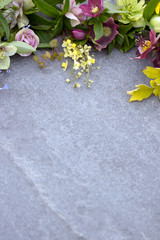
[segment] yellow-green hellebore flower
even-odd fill
[[[126,24],[133,23],[133,26],[134,28],[145,27],[145,21],[143,17],[143,13],[145,6],[145,0],[140,0],[139,2],[136,0],[117,0],[117,6],[119,6],[121,11],[125,11],[123,13],[119,13],[119,14],[121,17],[122,18],[117,21],[124,23],[122,24]]]
[[[19,29],[28,25],[29,23],[29,21],[26,15],[25,14],[28,10],[35,6],[32,0],[13,0],[12,2],[5,6],[5,11],[4,9],[3,14],[9,24],[11,29],[15,27],[17,24]]]
[[[150,23],[153,27],[155,32],[158,33],[160,33],[160,16],[159,15],[155,15],[151,17],[153,18],[150,19]]]
[[[17,52],[17,48],[14,46],[10,44],[6,43],[2,43],[1,45],[0,43],[0,68],[1,70],[5,70],[9,68],[10,64],[10,56],[12,56]]]

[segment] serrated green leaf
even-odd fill
[[[70,2],[69,0],[65,0],[64,8],[63,9],[61,14],[64,15],[67,11],[68,13]]]
[[[51,21],[45,18],[34,13],[35,14],[32,14],[28,16],[27,16],[29,20],[31,26],[34,25],[34,26],[39,25],[37,26],[42,25],[54,26],[56,24],[56,20],[53,20]]]
[[[0,12],[0,22],[1,22],[6,33],[6,36],[9,41],[10,38],[10,31],[9,26],[6,20],[1,11]]]
[[[102,13],[99,17],[100,21],[102,22],[106,22],[108,20],[108,16],[107,16],[103,14]]]
[[[56,25],[53,30],[52,38],[56,37],[56,36],[62,32],[63,28],[63,16],[59,18]]]
[[[51,39],[51,37],[49,33],[48,32],[48,31],[34,30],[35,34],[39,37],[40,41],[40,43],[49,43],[49,42]]]
[[[34,0],[35,5],[37,6],[40,11],[48,16],[49,16],[53,18],[57,18],[60,14],[60,12],[54,7],[49,4],[43,0]]]
[[[48,43],[40,43],[37,48],[51,48],[50,44]]]
[[[142,100],[147,98],[153,93],[154,89],[150,87],[149,87],[146,85],[140,84],[142,85],[136,85],[137,89],[131,90],[133,91],[128,91],[127,94],[131,95],[130,102],[135,101],[142,101]]]

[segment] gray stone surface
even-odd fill
[[[96,63],[101,69],[91,72],[91,79],[95,81],[91,89],[85,87],[74,89],[64,81],[69,76],[69,72],[63,72],[59,61],[49,62],[47,69],[40,70],[31,57],[27,58],[22,58],[18,56],[12,58],[11,75],[0,75],[9,85],[9,90],[0,92],[0,190],[0,240],[160,240],[160,151],[159,147],[160,141],[159,118],[160,120],[159,100],[154,97],[139,103],[129,103],[129,97],[125,91],[133,89],[135,84],[148,83],[148,79],[141,72],[148,64],[144,61],[136,61],[128,59],[135,56],[135,49],[126,54],[122,54],[115,50],[108,60],[104,51],[96,54]]]

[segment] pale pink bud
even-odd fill
[[[80,29],[73,29],[72,32],[73,37],[79,40],[83,40],[84,39],[86,35],[85,31],[84,31]]]

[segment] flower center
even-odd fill
[[[149,47],[150,49],[151,42],[148,40],[146,40],[142,46],[142,52],[146,51]]]
[[[112,32],[111,28],[109,27],[103,27],[103,35],[106,37],[110,36]]]
[[[94,7],[92,10],[92,13],[95,14],[99,13],[100,9],[98,7]]]

